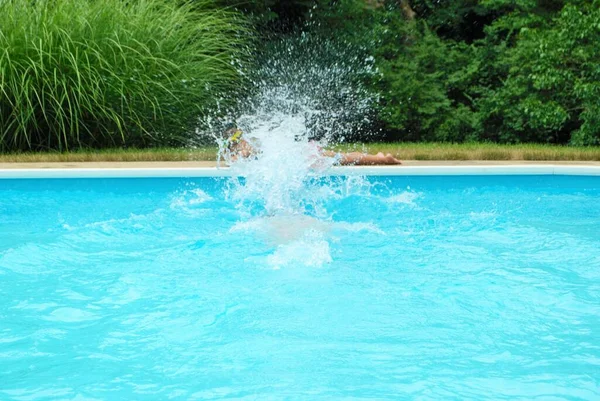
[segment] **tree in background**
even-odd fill
[[[375,57],[381,76],[371,84],[380,94],[380,120],[388,139],[419,141],[453,141],[488,140],[499,142],[536,142],[598,144],[597,106],[600,45],[598,25],[599,1],[529,0],[459,0],[448,2],[423,0],[381,1],[339,0],[334,6],[324,7],[320,15],[326,22],[322,26],[333,27],[337,36],[354,44],[359,43]]]
[[[271,0],[236,3],[232,0],[221,0],[224,4],[237,7],[250,15],[261,33],[257,54],[263,55],[272,42],[300,32],[325,39],[329,43],[337,42],[340,48],[345,47],[345,56],[355,59],[373,58],[378,73],[360,77],[373,96],[379,99],[371,132],[381,133],[364,139],[423,141],[453,141],[535,142],[589,144],[598,144],[597,69],[600,46],[596,21],[600,7],[598,0],[354,0]]]
[[[303,25],[308,15],[314,4],[314,0],[217,0],[222,7],[233,8],[244,13],[254,25],[262,40],[270,40],[279,35],[284,35],[296,30],[297,27]],[[195,2],[202,0],[191,0]]]
[[[497,23],[494,34],[501,28],[515,36],[514,45],[500,53],[505,63],[502,84],[482,98],[479,104],[486,131],[494,135],[491,139],[509,142],[535,142],[570,143],[581,145],[600,145],[600,108],[598,102],[600,96],[600,1],[568,3],[549,19],[534,13],[509,16]]]

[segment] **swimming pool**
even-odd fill
[[[232,189],[227,178],[164,178],[26,179],[0,180],[0,400],[164,400],[168,399],[311,400],[442,400],[534,399],[600,400],[600,176],[502,175],[496,176],[375,176],[362,179],[339,177],[322,185],[323,193],[316,203],[307,203],[306,213],[267,215],[254,203],[243,207],[226,196]]]

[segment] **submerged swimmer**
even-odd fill
[[[392,156],[390,153],[384,154],[380,152],[374,155],[360,152],[355,152],[345,153],[332,151],[323,149],[314,142],[309,142],[316,147],[319,154],[324,157],[334,158],[338,164],[343,165],[401,165],[401,161]],[[246,158],[257,157],[260,153],[257,142],[251,139],[249,140],[243,137],[243,132],[238,129],[227,131],[231,135],[227,141],[227,148],[231,157],[231,161],[235,161],[241,158]]]

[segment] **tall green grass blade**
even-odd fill
[[[0,151],[48,149],[69,149],[76,147],[135,146],[156,146],[181,143],[194,134],[200,111],[210,108],[222,93],[237,90],[242,80],[230,60],[240,57],[245,41],[238,32],[247,30],[237,14],[216,9],[211,1],[193,4],[159,0],[78,0],[5,0],[0,2],[0,134]],[[220,93],[205,88],[219,88]]]

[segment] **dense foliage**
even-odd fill
[[[112,0],[0,0],[0,146],[0,150],[65,149],[76,147],[148,146],[188,143],[203,112],[225,109],[221,106],[240,97],[240,91],[250,87],[240,83],[240,67],[251,68],[252,63],[242,63],[247,42],[255,44],[256,62],[280,41],[301,31],[316,43],[327,43],[343,51],[329,62],[349,66],[359,60],[368,60],[376,73],[347,78],[362,85],[377,101],[368,120],[375,135],[362,137],[366,140],[527,142],[600,145],[600,0],[244,0],[213,0],[135,0],[130,1]],[[252,76],[252,71],[242,71],[242,76]]]
[[[210,108],[221,93],[237,89],[238,74],[231,60],[239,56],[242,40],[238,33],[242,28],[231,12],[214,9],[211,4],[196,2],[194,6],[159,0],[75,0],[0,0],[0,129],[0,150],[17,150],[68,149],[79,147],[147,146],[180,144],[187,141],[203,109]]]
[[[527,142],[600,144],[600,23],[600,0],[466,0],[441,1],[425,0],[317,0],[311,8],[303,1],[288,1],[286,12],[278,14],[270,8],[270,19],[275,22],[280,15],[289,24],[290,16],[304,12],[303,28],[316,35],[337,39],[367,56],[374,55],[380,75],[367,84],[381,99],[378,110],[382,139],[424,141],[489,141],[509,143]],[[295,6],[297,13],[288,11]]]
[[[525,26],[520,28],[518,37],[513,47],[505,52],[507,68],[501,85],[482,99],[479,104],[487,132],[497,135],[491,139],[514,142],[525,141],[571,143],[585,145],[600,144],[600,3],[581,5],[568,4],[549,21],[541,26]]]

